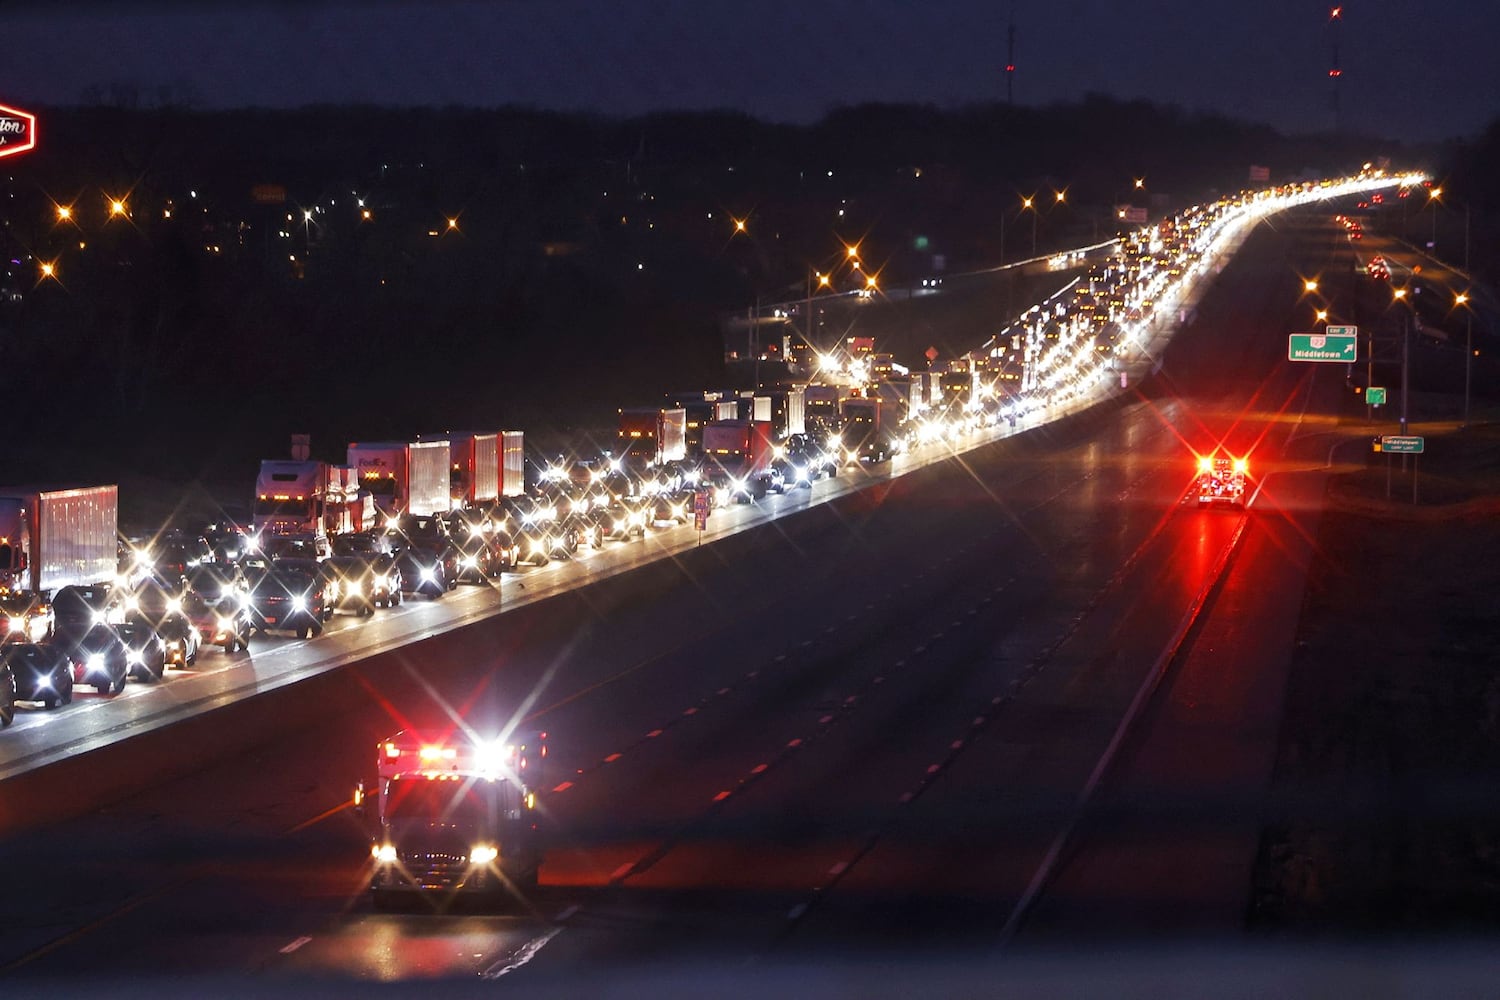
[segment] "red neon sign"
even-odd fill
[[[0,105],[0,158],[17,154],[33,149],[36,144],[37,129],[35,115],[18,109]]]

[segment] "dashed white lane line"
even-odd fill
[[[517,949],[480,973],[480,977],[486,979],[495,979],[519,969],[531,961],[542,948],[563,930],[560,925],[527,941]]]
[[[301,936],[279,949],[280,953],[285,955],[289,955],[295,952],[313,940],[311,936]]]

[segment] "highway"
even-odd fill
[[[1286,334],[1299,328],[1300,275],[1343,266],[1326,210],[1314,207],[1257,227],[1162,357],[1160,376],[1084,413],[952,455],[934,448],[870,483],[850,477],[737,511],[717,512],[702,546],[689,528],[361,622],[350,618],[321,641],[264,643],[244,659],[205,654],[203,670],[84,713],[28,713],[4,739],[6,855],[26,859],[0,902],[0,970],[30,982],[251,976],[388,981],[511,977],[553,991],[599,987],[621,972],[688,965],[722,978],[738,970],[877,953],[894,961],[1067,946],[1163,932],[1220,940],[1238,933],[1257,836],[1257,797],[1270,766],[1282,682],[1325,475],[1318,418],[1340,404],[1343,368],[1286,363]],[[459,718],[480,731],[545,729],[551,753],[539,783],[549,847],[539,890],[504,913],[375,913],[368,900],[370,826],[348,807],[354,782],[372,779],[374,743],[399,728],[453,731]],[[1249,513],[1186,504],[1196,455],[1220,444],[1250,458],[1256,493]],[[108,807],[38,824],[105,797]]]

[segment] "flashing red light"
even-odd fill
[[[1328,75],[1333,78],[1340,77],[1341,75],[1341,69],[1330,69]]]

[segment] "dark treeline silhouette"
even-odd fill
[[[1244,185],[1250,164],[1269,166],[1275,181],[1347,170],[1380,153],[1409,166],[1430,153],[1364,137],[1291,137],[1228,118],[1095,96],[1048,108],[873,105],[838,109],[812,127],[767,124],[737,113],[665,113],[627,120],[515,110],[312,107],[295,111],[190,111],[190,101],[145,110],[116,106],[41,110],[42,140],[35,152],[0,163],[0,361],[7,369],[13,449],[5,479],[223,476],[285,451],[289,432],[311,431],[317,453],[339,460],[344,441],[458,427],[516,426],[542,433],[605,424],[616,406],[653,402],[664,390],[713,385],[722,380],[721,311],[800,297],[812,272],[847,266],[847,243],[885,288],[1029,254],[1034,225],[1040,250],[1113,234],[1113,204],[1149,201],[1158,212]],[[1021,197],[1035,194],[1036,218],[1021,211]]]

